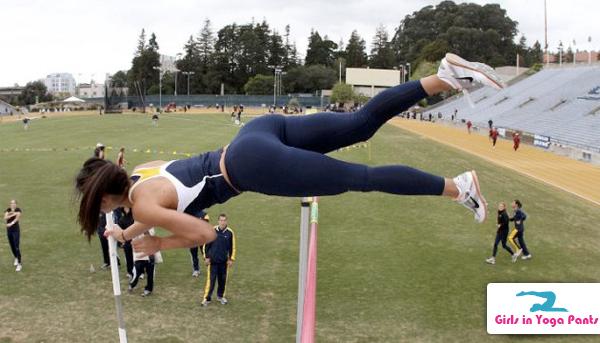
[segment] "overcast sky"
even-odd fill
[[[427,5],[435,5],[440,1],[408,0],[306,0],[290,1],[260,0],[223,0],[217,1],[166,0],[0,0],[0,86],[24,85],[28,81],[43,78],[51,72],[71,72],[79,82],[89,82],[91,77],[102,82],[105,74],[129,68],[137,39],[142,28],[157,35],[161,53],[173,56],[180,51],[190,35],[199,32],[205,18],[211,19],[214,31],[228,24],[267,20],[271,28],[283,33],[286,24],[290,24],[292,36],[301,55],[305,55],[308,37],[312,27],[336,42],[347,41],[352,30],[357,29],[369,46],[377,26],[381,24],[386,26],[391,36],[403,17]],[[579,49],[588,49],[587,37],[591,35],[593,49],[600,48],[600,0],[548,0],[549,46],[555,49],[561,39],[566,46],[575,38]],[[508,0],[492,1],[474,0],[470,2],[482,4],[493,2],[501,4],[511,18],[519,22],[520,33],[525,34],[530,45],[536,40],[544,41],[543,0]]]

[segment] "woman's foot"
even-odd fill
[[[485,221],[487,214],[487,203],[484,197],[482,196],[477,176],[475,171],[468,171],[454,178],[453,180],[459,192],[458,198],[454,199],[474,213],[474,217],[477,222],[481,223]]]
[[[440,64],[437,75],[440,79],[456,90],[461,90],[470,88],[475,83],[495,88],[499,90],[506,87],[500,76],[488,65],[481,63],[468,61],[452,53],[447,53],[445,57]]]

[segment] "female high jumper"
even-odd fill
[[[105,233],[122,242],[137,236],[155,226],[168,230],[172,235],[165,237],[147,236],[134,242],[135,250],[150,255],[160,250],[196,246],[215,240],[215,231],[209,224],[192,214],[245,192],[291,197],[335,195],[350,191],[370,192],[377,191],[400,195],[418,195],[445,196],[463,205],[473,213],[476,221],[481,223],[486,219],[487,205],[481,191],[475,171],[468,171],[454,178],[446,178],[430,174],[407,166],[395,165],[373,167],[337,160],[326,155],[334,150],[369,139],[387,121],[424,98],[452,89],[461,90],[476,83],[500,89],[505,86],[490,66],[467,61],[453,54],[447,54],[441,63],[437,74],[391,88],[380,93],[355,113],[321,113],[303,116],[266,115],[248,122],[228,145],[221,149],[182,160],[149,162],[135,167],[130,178],[125,170],[106,160],[91,158],[85,162],[76,179],[76,187],[80,200],[78,221],[88,238],[95,232],[100,211],[106,213],[123,206],[132,208],[135,223],[123,230],[117,227],[108,228]]]

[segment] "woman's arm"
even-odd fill
[[[16,213],[14,212],[10,213],[12,212],[6,211],[4,214],[4,219],[6,220],[16,215]]]
[[[7,224],[7,227],[11,227],[12,226],[20,219],[21,213],[22,212],[15,212],[12,217],[14,217],[14,218],[11,222]]]
[[[165,243],[165,249],[185,247],[204,244],[213,240],[216,238],[216,233],[210,224],[200,219],[184,213],[180,213],[174,210],[165,208],[157,204],[147,202],[143,203],[135,203],[133,211],[135,217],[142,222],[152,226],[159,226],[171,232],[176,238],[172,238]]]
[[[114,227],[106,229],[104,235],[106,237],[112,236],[117,240],[123,243],[123,242],[131,240],[136,237],[144,233],[152,228],[152,225],[147,225],[140,222],[135,222],[124,230],[116,223]]]

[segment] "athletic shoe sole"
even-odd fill
[[[480,202],[483,207],[484,213],[483,219],[482,219],[481,223],[485,222],[487,218],[487,202],[481,193],[478,178],[476,173],[474,169],[471,172],[473,177],[473,181],[475,184],[477,195],[481,201]]]
[[[504,83],[492,70],[488,70],[482,69],[480,65],[466,60],[457,55],[451,53],[447,53],[445,57],[448,62],[452,65],[458,66],[478,73],[484,76],[495,85],[500,89],[507,87]]]

